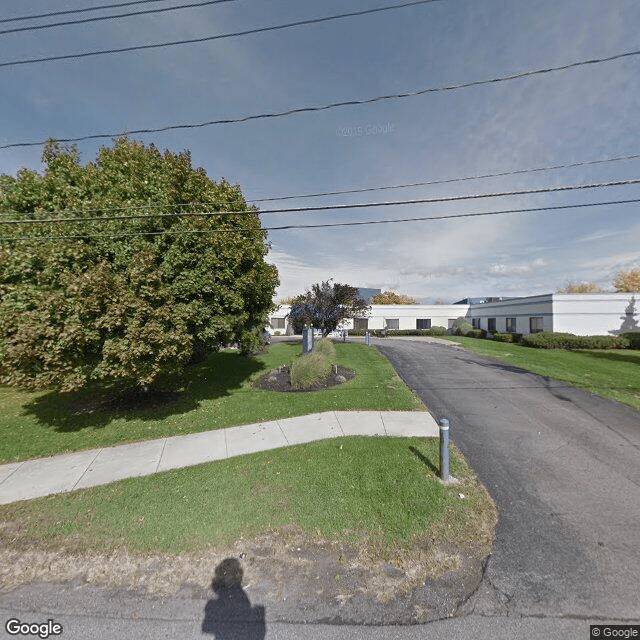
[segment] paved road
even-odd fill
[[[459,348],[439,344],[388,339],[376,345],[437,418],[448,417],[451,423],[451,436],[496,501],[500,515],[493,552],[487,564],[483,585],[466,606],[466,612],[484,616],[513,615],[582,619],[591,621],[616,619],[640,622],[640,413],[619,404]]]
[[[421,625],[398,627],[370,627],[285,624],[267,621],[267,625],[223,630],[216,636],[260,640],[419,640],[529,640],[533,638],[588,640],[590,622],[639,622],[640,534],[640,413],[549,380],[448,345],[390,339],[377,341],[381,350],[435,415],[451,419],[453,439],[490,491],[500,510],[496,542],[480,588],[466,605],[461,617]],[[27,622],[44,622],[50,617],[64,626],[63,638],[213,638],[212,630],[205,630],[207,600],[191,596],[156,599],[126,592],[112,593],[88,587],[62,590],[56,585],[34,584],[6,595],[0,601],[1,637],[7,637],[3,623],[14,615]]]

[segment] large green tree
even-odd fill
[[[63,148],[51,140],[43,150],[44,173],[23,169],[14,177],[0,176],[0,382],[29,389],[56,388],[62,391],[78,390],[94,378],[144,386],[154,385],[165,373],[179,372],[198,353],[215,350],[225,343],[238,342],[246,351],[256,347],[267,319],[278,280],[276,267],[265,262],[268,245],[256,208],[248,209],[239,187],[209,179],[202,168],[193,169],[189,153],[160,152],[157,148],[120,137],[112,147],[100,149],[96,161],[82,166],[76,148]]]

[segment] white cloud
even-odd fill
[[[603,240],[620,236],[629,232],[621,230],[601,229],[580,237],[576,239],[576,242],[600,242]]]
[[[515,275],[524,276],[532,275],[538,272],[548,266],[546,260],[539,258],[532,262],[523,264],[505,264],[503,263],[490,265],[490,274],[501,277],[511,277]]]

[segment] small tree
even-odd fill
[[[458,317],[454,322],[452,328],[454,333],[464,335],[475,329],[471,324],[470,325],[464,317]]]
[[[370,308],[366,301],[359,297],[357,288],[346,284],[333,283],[329,281],[314,284],[309,291],[296,297],[293,302],[290,314],[295,328],[299,330],[304,323],[322,330],[323,336],[335,330],[340,323],[349,318],[362,317]]]
[[[418,302],[415,298],[402,294],[391,291],[386,291],[379,294],[372,296],[371,301],[372,304],[381,305],[404,304],[418,304]]]
[[[619,271],[613,283],[613,285],[617,292],[640,292],[640,269],[633,270],[623,270]]]
[[[594,293],[598,293],[603,292],[599,285],[594,282],[570,282],[565,287],[557,289],[557,293],[563,294]]]

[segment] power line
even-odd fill
[[[430,3],[444,1],[442,0],[413,0],[400,4],[380,7],[311,19],[297,21],[289,23],[251,29],[232,33],[220,34],[198,38],[158,43],[117,48],[38,58],[22,59],[0,63],[0,67],[4,67],[62,60],[77,59],[93,56],[114,54],[133,51],[153,49],[173,46],[206,42],[236,37],[271,31],[280,30],[306,25],[315,24],[341,19],[410,7]]]
[[[213,202],[186,202],[184,203],[160,204],[131,205],[116,207],[110,207],[79,209],[66,209],[58,210],[57,213],[65,214],[74,214],[104,212],[136,210],[155,209],[185,207],[200,207],[219,206],[219,203]],[[8,210],[0,211],[0,215],[12,213],[15,214],[25,214],[25,212],[7,209]],[[254,211],[250,209],[243,209],[238,211],[229,211],[229,213],[245,213],[250,212],[259,214],[258,210]],[[32,215],[36,212],[27,212],[26,215]],[[102,216],[96,219],[107,219]],[[81,218],[85,220],[88,218]]]
[[[640,154],[631,154],[631,155],[611,157],[593,160],[585,160],[567,163],[492,173],[432,180],[420,182],[392,185],[306,194],[302,194],[247,200],[248,204],[260,202],[277,201],[368,192],[442,184],[538,172],[615,162],[640,159]],[[186,207],[204,207],[217,205],[219,203],[207,202],[186,202],[184,203],[160,204],[153,204],[118,207],[111,207],[79,209],[72,210],[68,209],[58,211],[58,213],[74,214],[122,211],[134,209],[138,210]],[[12,213],[22,213],[15,210],[0,211],[0,215]]]
[[[537,167],[526,169],[510,170],[493,173],[472,175],[472,176],[457,177],[402,184],[363,188],[305,194],[291,195],[276,197],[269,197],[249,200],[246,202],[253,203],[277,201],[339,195],[355,193],[360,193],[422,186],[426,186],[507,176],[561,169],[629,160],[640,159],[640,154],[621,156],[600,159]]]
[[[480,212],[461,214],[453,214],[436,216],[366,221],[304,225],[288,225],[276,227],[263,227],[263,231],[314,228],[371,225],[440,220],[460,218],[465,218],[520,213],[527,213],[548,211],[577,208],[635,203],[640,202],[640,198],[633,199],[566,205],[561,205],[531,208],[517,209],[511,209],[487,212]]]
[[[197,7],[235,1],[237,0],[205,0],[200,2],[134,12],[130,12],[105,16],[101,16],[86,18],[78,20],[63,21],[59,22],[46,24],[0,30],[0,35],[11,33],[32,31],[57,27],[88,23],[92,22],[118,19],[127,17],[151,14],[179,10],[187,8]]]
[[[121,206],[99,207],[94,207],[78,209],[60,209],[56,213],[79,214],[102,212],[154,209],[181,207],[201,207],[220,206],[221,202],[185,202],[181,203],[153,204],[140,204]],[[0,215],[11,213],[33,215],[36,211],[28,212],[19,211],[17,210],[6,209],[0,211]],[[259,213],[258,209],[249,208],[240,212],[252,212]],[[235,211],[230,212],[235,214]]]
[[[263,212],[244,209],[239,211],[189,212],[177,212],[158,214],[147,214],[120,216],[110,216],[88,217],[64,218],[30,219],[22,220],[0,220],[0,225],[23,224],[38,224],[51,223],[56,224],[84,222],[104,222],[151,219],[193,217],[213,217],[233,215],[245,215],[250,214],[257,215]],[[216,203],[194,203],[189,206],[205,206],[214,204]],[[131,207],[122,207],[121,210],[137,209],[137,207],[133,206]],[[159,207],[182,206],[181,205],[159,205]],[[100,211],[100,209],[95,209],[92,211]],[[267,211],[272,213],[276,211]]]
[[[107,234],[85,234],[42,236],[0,236],[0,241],[9,241],[76,240],[141,236],[185,235],[194,234],[232,233],[249,232],[262,232],[297,229],[310,229],[399,223],[429,221],[509,214],[518,214],[603,206],[636,203],[640,203],[640,198],[622,200],[563,205],[518,209],[509,209],[496,211],[407,218],[329,223],[302,225],[288,225],[250,229],[219,229],[197,230],[130,232]]]
[[[64,10],[40,14],[31,15],[8,18],[0,19],[0,23],[6,23],[27,20],[51,17],[62,15],[66,15],[78,13],[83,13],[92,11],[136,5],[160,2],[163,2],[167,0],[132,0],[127,2],[104,5],[76,9]]]
[[[453,196],[422,199],[326,205],[309,207],[279,208],[256,211],[251,210],[204,212],[181,212],[109,217],[52,218],[42,219],[14,220],[0,220],[0,224],[4,225],[27,224],[93,222],[101,222],[122,220],[189,217],[212,217],[229,215],[248,214],[301,213],[333,210],[338,210],[407,205],[441,203],[501,197],[550,193],[640,184],[640,178],[634,179],[574,185],[565,185],[554,187]]]
[[[254,120],[284,117],[303,113],[323,111],[346,106],[354,106],[423,95],[433,93],[458,90],[473,87],[500,83],[522,78],[563,71],[579,67],[604,63],[640,55],[640,49],[606,57],[579,61],[559,66],[533,70],[482,80],[404,92],[395,94],[384,95],[358,100],[352,100],[336,102],[320,106],[313,106],[293,108],[285,111],[251,115],[242,117],[214,120],[191,124],[172,125],[156,128],[137,129],[124,132],[90,135],[72,138],[58,138],[57,142],[65,143],[108,138],[116,138],[123,135],[155,133],[184,129],[190,129],[201,128],[215,125],[243,123]],[[0,146],[0,149],[43,145],[48,141],[14,143]],[[15,63],[0,63],[0,67],[9,65]]]

